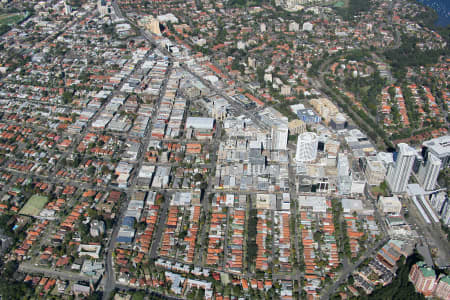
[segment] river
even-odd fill
[[[438,15],[438,19],[435,24],[435,25],[443,27],[450,25],[450,1],[448,0],[416,0],[419,2],[427,6],[432,8],[436,11]]]

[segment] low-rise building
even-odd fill
[[[291,135],[296,134],[301,134],[305,132],[306,132],[306,123],[301,120],[297,120],[290,121],[288,125],[289,129],[289,132]]]
[[[394,214],[399,215],[401,211],[402,206],[400,201],[397,196],[393,195],[395,196],[389,197],[380,196],[380,197],[378,201],[378,207],[383,213],[388,214]]]

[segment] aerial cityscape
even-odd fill
[[[450,299],[450,139],[449,130],[450,79],[450,3],[437,0],[1,0],[0,10],[0,299],[96,299],[111,300],[170,299]]]

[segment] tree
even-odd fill
[[[34,290],[27,284],[22,282],[18,282],[13,279],[13,276],[17,269],[19,265],[17,261],[10,261],[6,263],[6,264],[1,275],[2,279],[0,282],[0,295],[2,299],[27,299],[29,294]]]
[[[398,268],[396,273],[396,277],[393,279],[392,283],[384,287],[376,289],[368,298],[376,300],[380,299],[416,299],[418,300],[425,299],[423,295],[416,293],[413,285],[408,278],[410,270],[413,264],[422,259],[417,253],[414,253],[406,259],[403,255],[397,263]]]
[[[90,176],[93,176],[95,173],[96,169],[95,167],[91,165],[92,166],[89,166],[87,170],[87,174]]]
[[[253,263],[256,258],[257,251],[258,247],[256,243],[256,238],[257,216],[257,211],[256,209],[252,209],[249,214],[248,225],[248,230],[247,237],[248,235],[247,246],[247,261],[248,265],[254,264]]]
[[[145,292],[141,291],[138,291],[134,292],[134,293],[132,297],[132,300],[144,300],[145,294]]]
[[[3,275],[7,278],[12,278],[17,269],[19,264],[18,263],[17,261],[11,260],[12,261],[8,261],[5,266],[4,269]]]
[[[395,88],[394,86],[390,86],[388,89],[388,92],[392,101],[393,99],[394,101],[396,93]]]

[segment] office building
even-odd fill
[[[110,3],[105,0],[98,0],[97,3],[97,8],[99,12],[100,16],[104,16],[110,13],[111,12],[111,8]]]
[[[385,214],[392,214],[399,215],[401,211],[402,206],[400,201],[397,196],[393,195],[395,196],[389,197],[380,196],[379,200],[378,201],[378,208]]]
[[[305,122],[306,124],[319,123],[321,122],[321,117],[316,114],[312,109],[298,109],[296,113],[299,119]]]
[[[410,177],[416,154],[416,151],[408,145],[404,143],[400,143],[398,146],[399,150],[397,159],[394,164],[390,165],[388,170],[387,181],[390,188],[393,193],[400,193],[405,192]]]
[[[338,176],[348,176],[350,171],[349,170],[349,161],[347,155],[343,153],[339,153],[338,156],[337,171],[338,169]]]
[[[288,125],[290,134],[294,135],[295,134],[300,134],[306,132],[306,123],[301,120],[295,119],[297,120],[290,121]]]
[[[287,150],[288,134],[289,129],[287,125],[288,124],[283,123],[279,123],[274,125],[273,124],[271,133],[272,135],[272,149],[275,150]]]
[[[318,139],[315,133],[310,132],[306,132],[298,136],[296,154],[296,160],[299,162],[307,162],[315,160],[317,155],[318,141]]]
[[[369,185],[376,186],[380,185],[384,180],[386,175],[386,169],[381,161],[380,161],[375,157],[367,157],[363,168],[366,179]]]
[[[347,120],[343,113],[338,113],[331,119],[330,124],[330,125],[333,129],[337,130],[341,130],[346,128],[347,126]]]
[[[326,98],[316,98],[318,99],[314,99],[310,100],[310,103],[313,107],[318,113],[319,114],[326,125],[329,125],[331,119],[335,117],[339,112],[337,106],[328,99]],[[340,117],[345,119],[345,118],[342,114]]]
[[[72,6],[67,3],[67,1],[65,1],[64,4],[65,13],[66,15],[70,15],[72,12]]]
[[[420,183],[422,186],[426,191],[433,190],[436,184],[440,169],[441,165],[441,160],[434,155],[433,153],[429,152],[428,153],[426,162],[419,170],[419,174],[418,178]]]
[[[186,129],[191,128],[197,130],[213,130],[215,125],[215,122],[213,118],[195,117],[188,117],[186,121]]]

